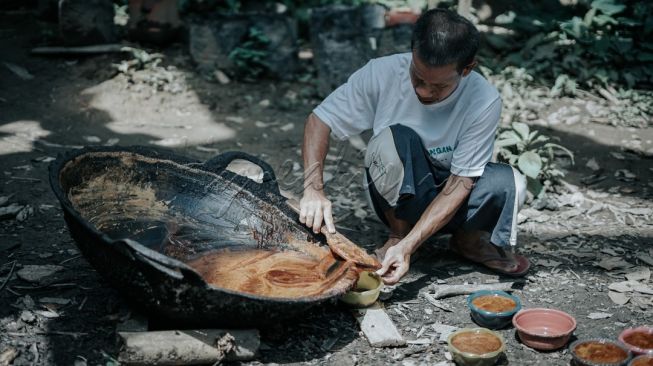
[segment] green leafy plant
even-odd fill
[[[529,191],[537,196],[544,188],[551,185],[566,174],[556,165],[556,153],[561,153],[571,158],[572,164],[574,163],[574,155],[570,150],[558,144],[550,142],[552,138],[542,134],[538,131],[531,130],[527,123],[513,122],[510,128],[503,129],[499,134],[496,143],[500,159],[515,167],[527,177]]]
[[[524,3],[523,8],[513,14],[497,16],[496,23],[511,30],[513,36],[501,37],[490,33],[487,43],[504,55],[496,66],[497,71],[508,65],[516,65],[527,68],[532,75],[536,75],[547,84],[555,80],[552,95],[574,95],[578,87],[596,89],[619,84],[627,87],[648,89],[653,82],[653,69],[649,66],[653,58],[653,2],[645,0],[579,0],[574,6],[560,6],[554,10],[537,7],[536,3]]]
[[[259,29],[255,27],[251,27],[245,40],[238,46],[231,51],[228,56],[235,64],[239,73],[247,78],[256,78],[265,72],[267,66],[265,60],[269,53],[267,48],[270,41],[264,33]]]

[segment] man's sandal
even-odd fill
[[[480,264],[497,273],[512,277],[521,277],[528,273],[531,265],[529,260],[524,255],[513,254],[514,261],[508,257],[504,249],[489,243],[492,247],[496,249],[496,255],[491,255],[484,257],[471,255],[467,253],[463,253],[457,246],[450,244],[449,249],[455,253],[468,260],[475,263]],[[512,267],[514,268],[506,269],[508,267]]]

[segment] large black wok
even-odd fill
[[[353,286],[357,277],[357,270],[338,259],[329,269],[338,275],[322,292],[292,297],[264,296],[220,287],[208,283],[202,275],[188,265],[189,261],[215,251],[256,249],[310,256],[324,249],[324,238],[314,234],[297,222],[297,214],[289,209],[280,193],[273,170],[268,164],[257,158],[241,152],[224,153],[204,163],[166,151],[142,147],[88,147],[61,155],[50,165],[50,184],[64,211],[64,218],[79,249],[92,266],[131,302],[155,316],[190,324],[230,326],[256,326],[290,318],[317,304],[341,295]],[[260,166],[264,173],[263,182],[259,183],[225,169],[233,159],[245,159]]]

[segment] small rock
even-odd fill
[[[214,72],[214,76],[215,78],[220,84],[225,85],[230,83],[230,78],[222,71],[218,69]]]
[[[259,101],[259,106],[266,108],[270,106],[271,103],[270,100],[266,99]]]

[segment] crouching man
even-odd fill
[[[486,79],[474,71],[480,35],[472,23],[453,12],[442,9],[433,9],[423,14],[416,23],[412,37],[411,52],[374,59],[350,76],[349,80],[325,99],[307,119],[302,150],[305,170],[304,194],[300,202],[300,221],[318,233],[323,222],[331,232],[335,232],[330,203],[323,190],[322,172],[331,134],[342,140],[370,129],[374,132],[368,145],[365,160],[368,195],[372,206],[379,217],[390,229],[389,239],[376,252],[383,266],[378,272],[387,284],[395,284],[408,271],[411,256],[426,239],[439,232],[452,234],[449,248],[467,259],[481,264],[501,274],[520,276],[528,271],[530,264],[525,257],[512,253],[511,249],[516,243],[516,220],[518,210],[525,196],[525,178],[508,165],[490,162],[501,111],[501,96]]]

